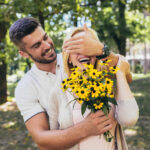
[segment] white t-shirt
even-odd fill
[[[25,122],[32,117],[37,114],[43,112],[48,112],[49,103],[51,100],[51,92],[56,82],[60,81],[61,82],[63,67],[62,58],[62,54],[58,54],[57,56],[56,75],[50,72],[43,71],[38,69],[34,64],[31,69],[31,70],[26,73],[24,77],[20,80],[15,91],[15,96],[17,105],[20,110]]]

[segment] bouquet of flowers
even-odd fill
[[[83,115],[87,108],[91,110],[91,112],[95,112],[98,110],[102,110],[106,116],[107,116],[111,108],[110,103],[112,103],[115,105],[117,105],[116,101],[114,97],[114,93],[113,91],[115,83],[115,79],[114,77],[116,73],[119,69],[118,67],[108,67],[108,63],[112,60],[107,60],[101,63],[99,63],[103,66],[107,66],[108,68],[106,71],[106,69],[99,71],[96,69],[94,69],[94,66],[90,64],[84,64],[84,65],[86,69],[81,70],[81,68],[80,67],[76,67],[72,69],[72,72],[69,78],[63,80],[62,83],[62,87],[63,91],[68,90],[73,94],[75,98],[73,101],[77,102],[77,101],[82,105],[81,107],[81,111],[82,115]],[[111,141],[113,137],[109,131],[108,131],[104,133],[104,136],[107,142],[111,142]]]

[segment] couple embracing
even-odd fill
[[[128,150],[124,135],[122,130],[122,126],[130,126],[135,124],[138,118],[139,112],[135,98],[133,96],[128,83],[132,81],[129,65],[123,56],[108,52],[109,49],[99,41],[97,34],[94,30],[86,27],[86,25],[82,28],[77,28],[67,35],[63,45],[63,53],[59,54],[56,54],[54,44],[52,40],[43,29],[38,21],[33,18],[23,18],[16,21],[10,28],[10,40],[19,48],[19,54],[25,58],[30,58],[34,63],[32,67],[19,82],[15,91],[15,95],[18,108],[19,108],[24,119],[25,124],[33,139],[41,150],[117,150]],[[104,115],[103,111],[100,110],[95,113],[91,113],[86,110],[84,118],[81,114],[81,105],[77,102],[74,108],[67,103],[72,100],[72,96],[67,91],[63,92],[61,88],[61,83],[63,79],[70,76],[72,69],[76,66],[84,69],[84,64],[90,64],[94,65],[96,69],[100,69],[102,67],[97,63],[107,59],[111,59],[110,66],[117,66],[121,69],[116,74],[117,84],[117,88],[115,92],[115,98],[117,102],[116,106],[112,105],[108,116]],[[106,142],[103,135],[103,134],[109,130],[114,137],[111,142]]]

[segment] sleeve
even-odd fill
[[[31,118],[32,117],[39,113],[44,112],[44,110],[40,104],[38,100],[37,95],[38,94],[34,86],[31,81],[29,82],[28,80],[24,80],[19,82],[17,88],[15,90],[15,94],[16,102],[18,107],[21,112],[22,117],[23,115],[24,122],[25,122]]]
[[[135,125],[138,119],[139,115],[139,109],[136,101],[134,97],[133,99],[123,100],[117,100],[117,104],[115,110],[115,117],[119,124],[123,126],[131,126]]]

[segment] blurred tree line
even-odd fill
[[[52,38],[55,44],[56,49],[61,50],[61,46],[67,29],[74,26],[79,26],[85,22],[90,23],[92,28],[96,30],[101,41],[103,41],[108,44],[111,49],[118,50],[120,54],[126,55],[126,42],[128,38],[133,42],[142,42],[150,39],[150,20],[144,17],[144,12],[150,12],[150,0],[86,0],[35,0],[0,0],[0,103],[3,103],[7,101],[7,74],[12,74],[19,69],[20,70],[27,71],[27,68],[30,68],[31,64],[30,60],[25,60],[18,55],[17,49],[10,41],[8,33],[9,33],[9,28],[12,23],[21,17],[30,16],[38,18],[43,27]],[[144,28],[147,23],[148,27]],[[140,16],[136,14],[140,14]]]

